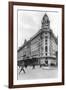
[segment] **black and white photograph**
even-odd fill
[[[27,80],[31,79],[35,79],[50,78],[56,78],[58,73],[58,37],[57,32],[58,28],[57,26],[58,22],[57,18],[58,19],[56,15],[57,15],[58,12],[54,11],[56,12],[50,11],[42,11],[36,10],[38,11],[19,10],[18,13],[18,39],[17,43],[18,41],[17,56],[17,65],[18,69],[17,70],[17,74],[18,80],[21,79],[19,80],[23,79],[23,80],[27,79]]]
[[[26,86],[26,87],[31,85],[34,86],[53,85],[59,85],[63,84],[64,80],[64,74],[61,73],[64,73],[64,66],[63,68],[64,61],[62,61],[64,53],[64,46],[63,48],[64,42],[64,37],[63,39],[64,33],[63,34],[64,30],[63,32],[64,26],[63,27],[64,20],[63,15],[64,6],[62,5],[50,5],[49,3],[49,7],[47,4],[42,4],[20,3],[16,2],[14,3],[10,3],[13,5],[12,8],[12,13],[13,17],[9,20],[12,20],[12,24],[10,25],[13,25],[11,31],[13,28],[13,35],[12,33],[13,39],[13,51],[12,56],[13,54],[13,60],[11,61],[12,65],[10,68],[12,67],[11,72],[12,72],[11,76],[12,75],[10,79],[12,79],[12,82],[9,82],[12,84],[13,82],[14,87],[21,87],[18,85],[24,86],[22,87]]]

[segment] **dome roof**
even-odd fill
[[[47,14],[45,12],[45,15],[44,15],[42,20],[48,22],[49,22],[49,18]]]

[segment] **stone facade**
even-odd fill
[[[34,57],[35,58],[37,59],[37,63],[35,64],[42,65],[48,65],[48,66],[53,64],[54,65],[58,64],[57,63],[57,55],[58,51],[57,46],[58,46],[57,39],[50,28],[50,21],[47,15],[46,13],[43,17],[42,22],[41,20],[42,25],[40,30],[31,38],[30,39],[29,41],[24,40],[26,41],[24,42],[23,46],[20,47],[18,51],[18,61],[24,60],[22,61],[27,60],[28,60],[28,57],[31,61]]]

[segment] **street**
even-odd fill
[[[19,75],[20,67],[18,70],[18,80],[22,80],[35,79],[40,79],[44,78],[42,79],[47,78],[56,78],[58,73],[57,67],[41,67],[41,68],[38,66],[36,66],[34,70],[32,67],[28,66],[29,67],[25,68],[24,69],[26,73],[23,72],[23,69]]]

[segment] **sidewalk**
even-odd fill
[[[57,68],[49,67],[51,68],[47,67],[41,67],[41,68],[38,66],[36,66],[35,69],[32,69],[32,67],[27,67],[25,70],[26,73],[25,73],[22,71],[19,75],[19,69],[18,72],[18,80],[22,80],[35,79],[40,79],[44,78],[42,79],[47,78],[56,78],[57,76],[58,71]]]

